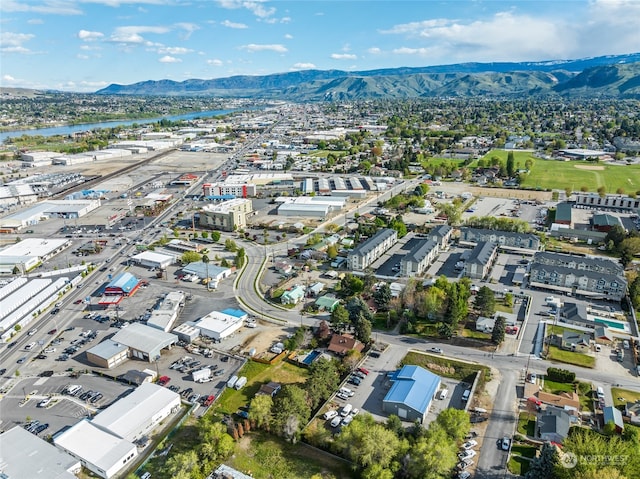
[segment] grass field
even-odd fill
[[[630,165],[626,166],[580,161],[567,161],[545,160],[533,157],[529,152],[513,151],[517,168],[525,168],[525,162],[530,158],[533,162],[533,166],[521,185],[524,188],[555,189],[563,190],[567,187],[579,192],[582,187],[586,187],[589,191],[594,192],[600,187],[604,187],[608,193],[615,193],[620,188],[626,193],[634,193],[640,190],[640,165]],[[498,157],[505,163],[509,152],[502,150],[492,150],[482,158],[487,161],[494,157]],[[476,166],[476,162],[470,166]]]
[[[585,354],[563,350],[555,346],[550,346],[548,357],[547,359],[574,365],[591,368],[595,367],[595,358]]]
[[[626,404],[626,402],[631,402],[640,401],[640,392],[626,389],[616,388],[615,387],[611,389],[614,403],[614,406],[618,406]],[[622,397],[624,400],[617,399]]]
[[[518,421],[517,432],[523,435],[527,435],[533,437],[535,433],[535,415],[531,413],[525,412],[520,412]]]
[[[522,476],[528,471],[531,459],[535,457],[536,451],[536,447],[525,445],[513,445],[511,450],[512,454],[508,464],[508,468],[510,472],[516,475]]]

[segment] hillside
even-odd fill
[[[607,96],[617,98],[640,98],[640,54],[632,54],[566,61],[507,63],[471,63],[413,68],[400,68],[353,72],[334,70],[310,70],[259,76],[237,76],[215,79],[192,79],[179,82],[170,80],[144,81],[129,85],[113,84],[95,93],[100,94],[174,96],[205,96],[275,98],[295,101],[346,100],[385,98],[440,97],[550,95],[573,96]]]

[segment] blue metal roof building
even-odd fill
[[[138,278],[127,272],[124,272],[117,275],[106,287],[104,293],[106,295],[118,295],[129,296],[133,295],[140,285]]]
[[[245,319],[249,316],[248,315],[245,311],[237,309],[232,308],[228,308],[220,312],[238,318]]]
[[[409,421],[413,422],[417,419],[423,422],[429,409],[431,403],[436,393],[440,387],[441,381],[440,377],[418,366],[412,365],[405,365],[392,376],[393,385],[383,400],[383,410],[390,414],[394,414],[404,421]]]

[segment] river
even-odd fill
[[[185,114],[135,120],[127,120],[111,121],[54,127],[0,132],[0,143],[3,143],[7,138],[25,135],[35,136],[36,135],[48,136],[61,135],[68,135],[75,132],[106,128],[110,128],[120,126],[129,126],[135,124],[144,124],[153,123],[165,119],[172,121],[187,120],[191,120],[197,118],[205,118],[224,115],[238,110],[233,109],[226,110],[214,110],[194,112]]]

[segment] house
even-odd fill
[[[330,340],[329,345],[327,349],[335,354],[342,356],[346,355],[349,351],[354,350],[361,352],[364,348],[364,344],[357,340],[353,335],[347,334],[333,334]]]
[[[611,422],[615,425],[615,432],[619,434],[623,432],[624,428],[624,424],[622,414],[622,412],[613,406],[607,406],[603,408],[603,419],[605,426]]]
[[[268,395],[273,397],[279,392],[281,388],[281,384],[276,382],[272,381],[262,385],[256,395]]]
[[[396,415],[403,421],[417,421],[423,422],[436,393],[440,389],[441,378],[427,370],[415,365],[405,365],[399,370],[392,374],[390,378],[393,384],[383,400],[383,411]]]
[[[321,312],[322,311],[333,312],[338,305],[340,304],[340,300],[334,296],[330,294],[325,295],[321,296],[315,301],[315,304]]]
[[[623,226],[619,218],[615,216],[608,214],[594,214],[591,220],[592,229],[596,231],[604,232],[608,232],[615,226]]]
[[[312,297],[318,297],[320,293],[324,290],[325,286],[325,284],[321,282],[317,282],[310,286],[307,290],[307,296]]]
[[[591,335],[588,333],[583,333],[575,331],[569,330],[564,330],[562,336],[562,341],[561,345],[562,349],[583,353],[587,353],[590,351],[590,347]]]
[[[276,271],[280,274],[288,275],[292,273],[293,271],[293,266],[289,263],[285,261],[277,261],[274,266]]]
[[[303,299],[305,295],[305,288],[301,285],[297,285],[292,288],[286,291],[281,295],[280,300],[282,304],[289,305],[295,305],[299,303]]]
[[[540,402],[552,406],[559,408],[580,411],[580,402],[579,395],[575,392],[561,392],[557,394],[548,393],[543,391],[538,391],[536,395]]]
[[[561,444],[568,435],[571,422],[571,418],[569,413],[563,409],[552,407],[548,407],[543,411],[538,413],[536,418],[535,437],[545,441],[553,442]]]
[[[487,277],[493,264],[497,257],[497,253],[498,249],[496,243],[486,242],[478,242],[471,252],[467,260],[464,265],[464,275],[472,279],[482,279]]]
[[[640,426],[640,400],[634,402],[626,402],[625,407],[624,415],[630,418],[630,423],[637,426]]]
[[[493,332],[494,327],[496,321],[498,317],[503,317],[505,320],[505,327],[511,327],[516,326],[517,322],[517,317],[515,314],[511,314],[502,312],[496,312],[493,317],[489,318],[481,316],[477,318],[476,323],[476,330],[482,332],[489,333]]]

